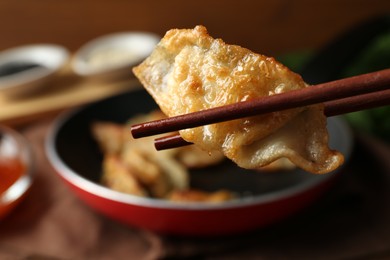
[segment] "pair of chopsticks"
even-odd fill
[[[303,89],[290,91],[283,93],[228,105],[154,121],[147,122],[131,126],[131,132],[134,138],[138,138],[176,131],[231,120],[263,114],[320,103],[324,103],[325,107],[324,113],[328,117],[386,105],[390,105],[390,69],[378,71],[311,86]],[[191,144],[182,139],[179,134],[159,138],[155,140],[155,146],[157,150],[161,150],[173,148]]]

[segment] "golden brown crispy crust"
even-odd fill
[[[119,154],[123,146],[129,138],[129,137],[124,130],[122,126],[111,122],[105,122],[99,121],[101,122],[94,122],[91,127],[93,136],[97,140],[99,145],[102,152],[109,154]]]
[[[171,192],[167,198],[167,199],[171,201],[178,202],[203,202],[216,203],[231,200],[235,197],[233,193],[229,191],[225,190],[221,190],[213,192],[207,192],[198,190],[190,189],[191,190],[187,190],[179,191],[178,190]]]
[[[169,116],[174,116],[266,96],[303,88],[308,86],[299,75],[291,71],[273,58],[254,53],[247,49],[234,45],[229,45],[218,39],[214,39],[208,35],[206,28],[202,26],[197,26],[193,29],[175,29],[168,31],[151,55],[142,63],[132,70],[147,90],[157,102],[163,112]],[[317,105],[306,108],[293,109],[189,129],[180,131],[181,136],[186,140],[194,143],[206,151],[218,150],[244,168],[260,168],[282,157],[286,157],[295,164],[307,171],[315,173],[325,173],[336,169],[343,161],[343,156],[339,153],[328,148],[328,135],[326,129],[326,118],[323,114],[323,105]]]
[[[132,173],[130,169],[115,155],[105,155],[103,162],[103,171],[104,173],[102,177],[102,184],[115,190],[118,191],[138,196],[147,196],[147,191],[140,185],[138,181]]]

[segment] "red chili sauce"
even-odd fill
[[[1,160],[0,158],[0,198],[4,192],[14,183],[18,180],[25,170],[25,167],[21,161],[17,159],[5,159]],[[13,203],[7,204],[4,205],[0,203],[0,217],[11,209],[13,205]]]

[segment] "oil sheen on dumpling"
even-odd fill
[[[132,70],[166,115],[174,116],[276,94],[296,89],[304,88],[308,86],[299,75],[294,73],[272,58],[257,54],[239,46],[226,44],[220,39],[214,39],[208,35],[206,28],[202,26],[198,26],[193,29],[175,29],[168,31],[152,53],[143,63]],[[196,144],[206,151],[219,150],[241,167],[251,169],[258,169],[282,157],[287,157],[291,162],[305,170],[314,173],[325,173],[336,169],[343,161],[343,157],[339,152],[330,150],[328,146],[328,134],[326,128],[326,118],[323,113],[323,105],[317,105],[304,108],[293,109],[179,131],[182,138]]]

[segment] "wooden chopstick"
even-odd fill
[[[283,93],[228,105],[192,113],[144,123],[131,126],[131,132],[134,138],[138,138],[176,131],[189,128],[236,119],[288,109],[320,103],[382,90],[389,89],[390,83],[390,69],[378,71],[311,86],[303,89],[291,91]]]
[[[335,116],[348,113],[366,109],[388,105],[390,105],[390,89],[386,89],[388,90],[384,90],[372,93],[359,95],[357,96],[346,98],[330,101],[324,103],[325,106],[324,113],[327,117]],[[155,139],[154,143],[156,150],[163,150],[175,148],[193,144],[193,143],[185,141],[179,134],[174,134],[166,136]]]
[[[390,74],[390,69],[378,71],[311,86],[306,88],[260,98],[187,114],[149,122],[131,126],[131,132],[134,138],[150,136],[215,123],[268,113],[325,102],[325,115],[330,116],[351,112],[368,108],[389,104]],[[172,148],[190,144],[183,140],[177,135],[170,136],[156,139],[155,144],[157,150]]]

